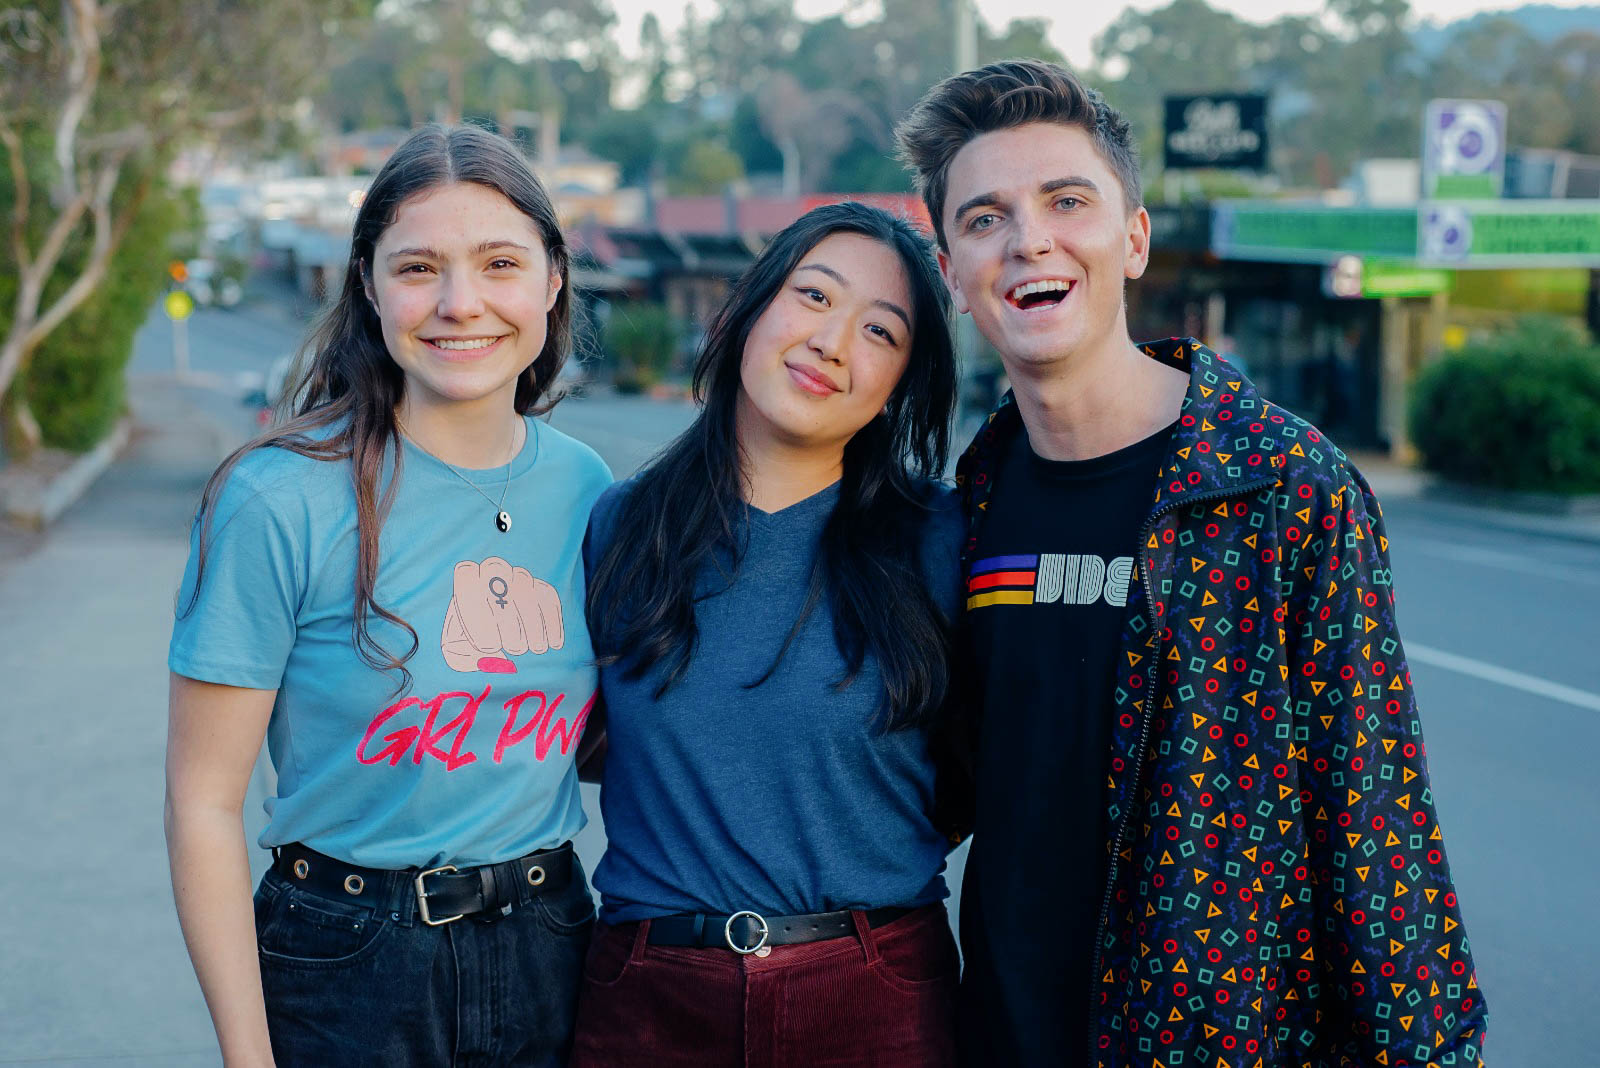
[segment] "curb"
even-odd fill
[[[1501,508],[1465,503],[1458,499],[1426,492],[1413,496],[1396,496],[1394,502],[1434,519],[1573,544],[1600,546],[1600,516],[1565,516],[1512,511]],[[1385,497],[1385,506],[1391,502]]]
[[[692,399],[691,388],[687,383],[672,381],[661,381],[651,385],[644,390],[642,395],[652,400],[663,401],[686,401]]]
[[[58,475],[40,484],[15,487],[0,496],[0,513],[24,528],[39,531],[51,524],[86,492],[90,487],[111,465],[129,442],[134,420],[125,416],[96,447],[80,457]]]
[[[1516,491],[1487,487],[1476,487],[1442,478],[1435,477],[1425,485],[1425,495],[1436,499],[1473,507],[1485,507],[1525,516],[1583,520],[1600,518],[1600,493],[1566,496],[1550,493]]]
[[[1600,495],[1565,496],[1504,490],[1487,487],[1474,487],[1433,475],[1423,486],[1417,498],[1431,508],[1455,511],[1462,517],[1502,531],[1582,544],[1600,545]]]

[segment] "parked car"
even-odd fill
[[[185,287],[198,304],[202,306],[216,305],[227,308],[237,305],[243,297],[243,290],[239,281],[223,273],[213,259],[197,258],[186,262],[187,276]]]
[[[274,414],[288,385],[288,377],[293,367],[294,354],[286,354],[274,360],[266,372],[261,386],[246,393],[240,402],[246,406],[256,409],[256,424],[264,429],[272,423]]]

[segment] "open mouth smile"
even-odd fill
[[[1006,300],[1014,307],[1024,310],[1030,310],[1036,308],[1053,307],[1061,303],[1075,287],[1075,282],[1063,279],[1042,279],[1021,284],[1016,286],[1006,293]]]

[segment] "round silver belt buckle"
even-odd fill
[[[741,955],[747,955],[758,954],[766,945],[770,930],[766,920],[754,911],[744,910],[729,916],[726,922],[724,931],[725,941],[730,949]],[[745,916],[751,917],[760,927],[760,937],[754,946],[746,947],[735,943],[732,934],[732,925],[738,919]]]

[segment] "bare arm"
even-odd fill
[[[273,1065],[257,956],[251,882],[242,814],[245,793],[267,726],[276,692],[205,683],[174,674],[170,680],[165,823],[174,893],[182,931],[228,1067]]]

